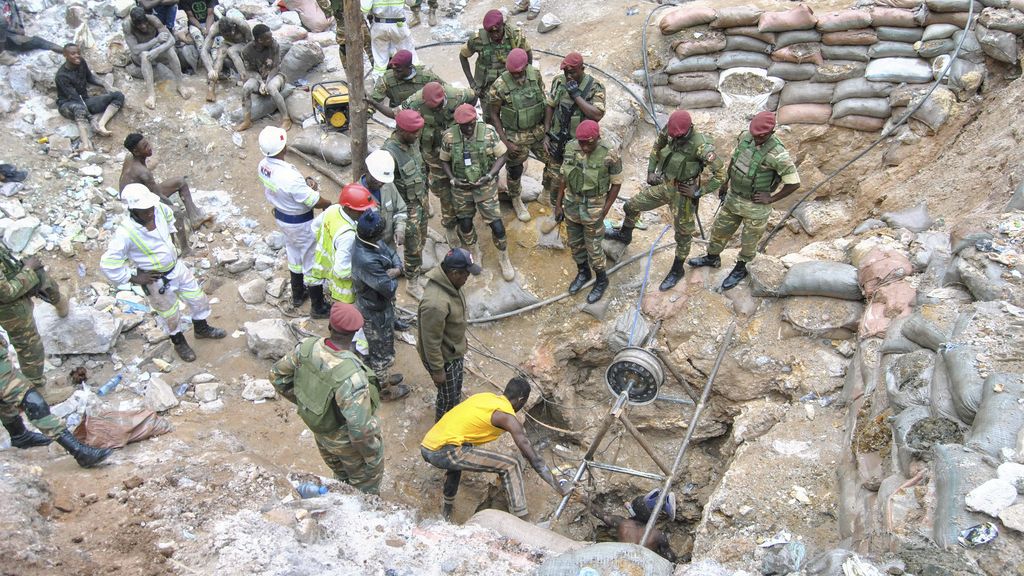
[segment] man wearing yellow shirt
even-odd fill
[[[443,515],[446,520],[451,520],[454,500],[457,493],[463,470],[478,472],[495,472],[500,476],[508,497],[510,512],[519,517],[527,516],[527,505],[521,465],[518,458],[479,448],[478,446],[494,441],[505,432],[510,432],[517,447],[538,474],[562,496],[569,491],[568,485],[562,486],[554,479],[545,463],[535,452],[515,414],[524,407],[530,393],[530,385],[524,378],[516,376],[509,381],[502,395],[483,393],[473,395],[447,412],[428,432],[421,443],[421,454],[428,463],[445,471]]]

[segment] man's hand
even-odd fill
[[[477,188],[484,186],[490,183],[494,179],[490,174],[486,174],[472,184],[472,187]]]
[[[401,269],[397,267],[389,269],[385,272],[390,279],[394,279],[398,277],[401,273]]]
[[[649,185],[654,186],[661,184],[664,180],[663,176],[655,172],[649,172],[647,176],[647,182]]]
[[[551,155],[552,153],[551,143],[550,138],[549,136],[545,135],[542,142],[544,148],[547,153],[547,154]]]
[[[514,155],[519,151],[519,147],[513,143],[507,140],[502,141],[505,143],[509,155]]]
[[[555,222],[561,223],[564,219],[564,213],[561,205],[556,205],[553,209],[553,214]]]
[[[157,279],[149,273],[143,271],[139,271],[133,276],[129,280],[130,283],[142,286],[146,286],[153,283]]]
[[[438,387],[444,385],[446,381],[445,374],[442,370],[438,372],[431,372],[430,376],[434,384]]]
[[[34,270],[41,270],[44,268],[44,264],[42,262],[37,256],[31,256],[23,260],[23,265],[28,268]]]
[[[158,44],[162,44],[167,42],[171,37],[170,33],[166,31],[160,31],[157,36]]]
[[[568,93],[570,97],[574,99],[581,96],[581,92],[577,81],[571,79],[566,81],[565,86]]]
[[[758,192],[754,194],[753,199],[755,203],[762,204],[771,204],[773,201],[772,195],[768,192]]]
[[[396,227],[394,231],[394,239],[396,246],[403,246],[405,241],[405,237],[406,229],[404,223]]]
[[[306,184],[315,191],[319,191],[319,187],[318,183],[314,178],[307,176],[305,179]]]
[[[464,189],[470,188],[474,185],[467,180],[459,178],[454,178],[452,181],[454,186],[459,187],[457,188]]]
[[[262,95],[266,95],[268,94],[266,82],[261,81],[259,86],[258,93]]]
[[[677,183],[677,191],[683,196],[689,198],[693,198],[696,191],[697,187],[694,182],[681,182]]]

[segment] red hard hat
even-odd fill
[[[339,204],[357,211],[363,211],[376,206],[376,202],[368,189],[363,185],[356,183],[352,183],[344,186],[339,197]]]

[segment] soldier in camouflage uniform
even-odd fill
[[[723,290],[731,289],[747,276],[746,264],[755,258],[757,244],[764,232],[771,212],[771,204],[788,196],[800,187],[800,179],[796,167],[784,145],[774,133],[776,121],[773,112],[760,112],[751,122],[748,130],[740,134],[728,168],[727,179],[719,193],[723,203],[713,225],[707,255],[689,260],[689,264],[694,267],[706,266],[720,267],[720,255],[729,240],[742,224],[741,249],[735,266],[722,285]],[[777,194],[772,194],[780,182],[784,185]]]
[[[456,216],[452,196],[453,192],[449,178],[445,174],[439,155],[441,146],[442,135],[452,125],[454,112],[458,106],[465,103],[476,104],[477,98],[471,90],[460,89],[432,81],[408,98],[401,106],[400,110],[416,110],[422,117],[425,124],[420,134],[420,149],[428,170],[428,189],[439,197],[441,208],[441,220],[449,244],[456,245],[457,237],[455,232]]]
[[[506,69],[506,60],[512,49],[519,48],[527,53],[528,62],[532,61],[532,52],[525,36],[520,29],[505,24],[503,14],[497,10],[490,10],[485,15],[482,28],[474,36],[470,37],[460,51],[460,60],[464,73],[471,88],[482,101],[484,117],[489,122],[491,117],[490,106],[486,100],[486,96],[491,86]],[[478,55],[474,65],[474,73],[470,69],[469,58],[475,54]]]
[[[422,0],[413,0],[413,2],[410,6],[411,13],[411,17],[408,22],[409,27],[413,27],[418,26],[421,22],[420,12],[422,4]],[[428,9],[427,13],[428,17],[428,24],[431,26],[437,26],[437,18],[436,14],[438,9],[438,0],[428,0]]]
[[[287,399],[296,404],[298,414],[313,433],[320,454],[337,479],[370,494],[378,494],[383,474],[383,443],[379,419],[374,415],[379,405],[379,390],[376,377],[351,349],[355,334],[363,325],[363,318],[356,306],[336,301],[332,306],[329,323],[330,336],[326,339],[311,337],[304,340],[291,352],[273,365],[271,377],[274,387]]]
[[[578,273],[568,288],[570,294],[576,294],[591,278],[590,266],[595,270],[596,282],[587,297],[588,303],[594,303],[601,299],[608,286],[605,255],[601,242],[604,236],[604,219],[619,192],[623,178],[621,160],[617,152],[605,141],[600,139],[600,130],[596,121],[585,120],[576,129],[576,139],[567,143],[561,169],[563,177],[554,208],[556,221],[566,220],[569,245],[578,268]]]
[[[544,176],[546,199],[554,205],[561,183],[561,165],[565,146],[573,137],[575,131],[581,122],[588,119],[599,123],[605,113],[605,89],[603,84],[585,72],[583,58],[578,52],[572,52],[565,57],[560,65],[563,75],[554,78],[547,98],[544,125],[544,135],[543,146],[548,155]]]
[[[347,43],[345,26],[344,5],[344,0],[316,0],[317,4],[323,11],[326,16],[333,16],[335,21],[336,31],[336,41],[338,46],[342,64],[344,65],[346,57],[346,49]],[[359,18],[363,49],[367,56],[372,62],[372,54],[370,50],[370,43],[369,32],[365,27],[365,21],[361,14],[357,14],[353,17]]]
[[[32,296],[55,305],[60,318],[68,315],[68,303],[54,282],[47,274],[38,258],[30,257],[23,262],[14,257],[7,247],[0,242],[0,274],[4,275],[0,283],[0,324],[6,332],[17,353],[22,372],[35,386],[43,386],[44,347],[34,322]]]
[[[625,202],[624,208],[625,216],[622,227],[609,233],[607,237],[627,244],[631,242],[634,225],[641,212],[652,210],[667,204],[673,217],[676,246],[674,263],[658,289],[665,292],[675,286],[684,274],[684,263],[689,254],[692,236],[696,229],[694,216],[698,206],[698,200],[702,195],[717,192],[725,179],[725,165],[715,152],[713,141],[692,128],[692,119],[689,113],[683,110],[676,110],[670,117],[665,130],[660,132],[649,157],[647,183],[652,186]],[[703,187],[700,183],[700,177],[706,168],[710,168],[711,178]]]
[[[428,82],[443,82],[431,69],[423,65],[413,65],[413,54],[407,50],[400,50],[390,59],[388,69],[384,74],[375,84],[373,91],[368,98],[368,103],[374,108],[389,118],[394,118],[396,113],[394,109],[403,103],[412,95],[423,88]],[[388,98],[388,104],[384,104],[384,98]]]
[[[508,177],[508,193],[520,221],[529,221],[531,217],[521,198],[522,190],[521,180],[526,161],[531,151],[539,161],[546,162],[547,155],[542,142],[544,137],[544,120],[546,105],[544,82],[538,70],[528,64],[527,52],[516,47],[509,54],[506,64],[506,70],[491,86],[489,93],[490,122],[508,149],[507,173]],[[544,179],[545,185],[550,186],[551,175],[545,170]]]
[[[424,124],[424,118],[414,110],[401,110],[396,116],[396,129],[381,147],[394,158],[396,168],[393,183],[406,205],[407,213],[404,242],[404,273],[407,279],[407,292],[418,300],[422,295],[423,287],[420,281],[422,262],[422,252],[427,235],[428,204],[426,167],[418,144]]]
[[[454,117],[457,125],[448,129],[443,136],[440,156],[446,174],[450,179],[454,188],[454,198],[459,227],[458,233],[461,242],[474,252],[476,261],[481,261],[473,220],[477,210],[491,229],[493,241],[499,252],[499,261],[504,279],[511,282],[516,275],[508,256],[506,232],[501,218],[500,205],[497,198],[497,176],[506,161],[506,148],[494,128],[477,119],[476,109],[471,104],[463,104],[456,109]]]

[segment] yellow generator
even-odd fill
[[[350,100],[349,89],[345,81],[327,81],[314,84],[310,91],[314,116],[319,123],[337,130],[347,130],[349,121],[349,104]]]

